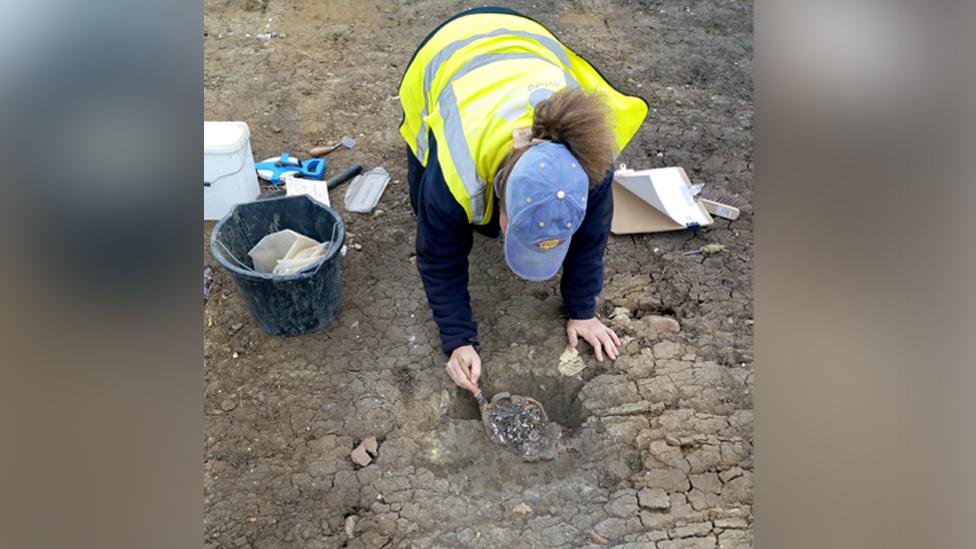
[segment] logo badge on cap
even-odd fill
[[[561,244],[563,241],[563,239],[548,239],[540,241],[536,245],[541,249],[546,250],[554,248]]]

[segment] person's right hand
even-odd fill
[[[479,390],[477,386],[481,371],[481,361],[480,357],[475,349],[471,344],[454,349],[446,366],[447,372],[450,377],[457,386],[470,392],[475,395]]]

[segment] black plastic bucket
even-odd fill
[[[267,199],[237,205],[215,227],[211,236],[211,253],[237,284],[257,323],[265,330],[276,335],[293,336],[329,327],[339,314],[341,303],[341,249],[345,242],[345,229],[337,211],[306,195]],[[253,263],[248,253],[264,236],[285,229],[290,229],[322,242],[333,240],[334,242],[324,260],[311,270],[290,275],[282,276],[260,273],[243,268],[238,261],[253,269]]]

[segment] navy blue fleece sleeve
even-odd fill
[[[416,238],[417,266],[424,285],[429,305],[439,329],[443,351],[449,355],[456,347],[477,343],[477,324],[473,321],[468,288],[469,268],[468,257],[473,241],[473,230],[462,207],[455,201],[444,180],[436,160],[436,144],[432,144],[428,164],[421,178],[417,204],[417,234]]]
[[[560,285],[564,310],[571,319],[585,319],[594,318],[596,311],[596,299],[603,287],[604,273],[603,256],[609,236],[613,214],[612,171],[605,180],[590,190],[587,200],[587,211],[582,224],[571,240],[570,247],[563,264],[563,272]]]

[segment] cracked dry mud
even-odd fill
[[[301,150],[350,134],[360,140],[355,150],[332,153],[329,174],[353,162],[387,167],[393,180],[379,204],[380,217],[342,212],[352,245],[343,261],[343,312],[329,331],[289,339],[266,335],[253,322],[235,286],[205,251],[212,223],[204,226],[205,262],[215,268],[209,301],[205,307],[205,542],[208,547],[603,547],[592,540],[605,538],[611,546],[636,548],[749,547],[752,543],[752,218],[719,222],[698,232],[612,237],[606,255],[606,282],[598,308],[624,341],[624,355],[615,362],[597,363],[584,345],[585,369],[569,377],[556,368],[566,343],[556,280],[540,284],[518,280],[506,269],[498,243],[476,236],[470,290],[483,344],[485,393],[507,391],[536,398],[563,430],[554,460],[528,464],[485,438],[476,402],[450,384],[413,258],[414,226],[407,199],[397,86],[406,61],[425,33],[465,4],[432,2],[205,0],[205,118],[248,121],[256,159]],[[750,2],[586,2],[514,2],[509,5],[541,20],[622,89],[646,97],[654,110],[619,161],[637,168],[683,165],[694,181],[751,199],[752,156],[751,7]],[[348,459],[357,442],[373,435],[381,441],[378,457],[360,469]],[[726,250],[711,256],[682,256],[712,241]],[[658,315],[678,320],[680,332],[661,330]],[[341,204],[342,187],[332,199]]]

